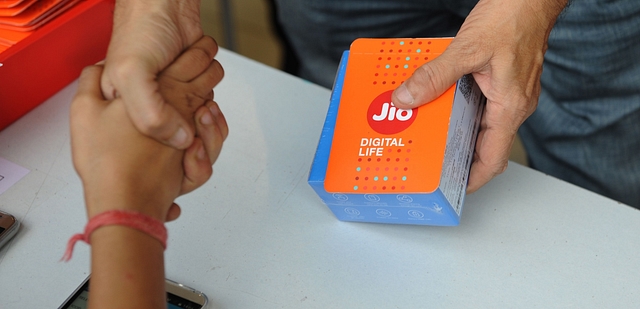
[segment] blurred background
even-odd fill
[[[215,38],[219,45],[223,47],[277,69],[282,69],[283,48],[282,43],[274,28],[273,11],[273,0],[202,0],[201,13],[202,26],[205,33]]]
[[[202,0],[201,11],[202,26],[205,33],[215,38],[220,46],[279,70],[290,72],[295,69],[295,62],[287,51],[283,41],[278,34],[277,26],[273,14],[273,0]],[[510,160],[526,165],[526,154],[519,139],[517,139],[512,150]]]

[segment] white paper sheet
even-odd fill
[[[25,168],[0,157],[0,194],[4,193],[8,189],[16,183],[22,178],[29,173],[29,170]]]

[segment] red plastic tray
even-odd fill
[[[0,131],[34,108],[77,78],[84,67],[104,59],[111,35],[113,16],[114,0],[88,0],[80,2],[68,11],[36,30],[33,34],[0,53]]]

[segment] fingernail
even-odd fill
[[[206,155],[205,150],[203,145],[202,144],[199,147],[198,151],[197,149],[197,156],[199,160],[204,160]]]
[[[209,108],[212,114],[216,117],[220,114],[220,111],[217,105],[218,104],[215,104],[213,105]]]
[[[396,97],[400,101],[396,103],[401,103],[407,105],[413,105],[414,101],[414,99],[408,90],[404,82],[401,86],[396,89]]]
[[[188,136],[185,129],[181,127],[178,130],[169,141],[169,143],[175,147],[181,147],[187,142]]]
[[[205,125],[209,125],[213,124],[213,120],[210,114],[205,112],[201,118],[201,123]]]

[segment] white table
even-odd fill
[[[460,227],[405,226],[339,222],[305,182],[329,101],[330,91],[223,50],[218,57],[226,70],[226,79],[216,88],[216,96],[232,130],[214,170],[214,178],[199,190],[180,199],[184,212],[178,221],[168,224],[170,236],[166,259],[167,276],[206,292],[214,308],[640,308],[640,211],[512,163],[506,172],[466,200]],[[29,174],[0,197],[0,209],[15,215],[24,225],[14,240],[0,252],[0,308],[56,308],[89,273],[89,246],[78,244],[72,262],[58,263],[68,238],[86,223],[80,182],[71,165],[68,126],[68,105],[77,85],[73,83],[0,134],[0,156],[32,170]]]

